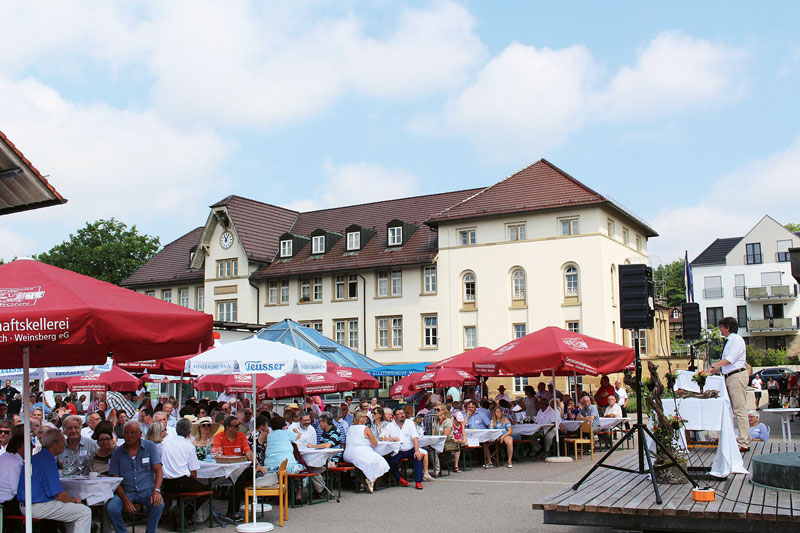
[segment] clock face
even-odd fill
[[[222,248],[227,249],[231,247],[233,243],[233,236],[231,232],[227,231],[220,236],[220,244]]]

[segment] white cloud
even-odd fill
[[[104,104],[79,105],[66,100],[53,89],[31,78],[17,82],[0,81],[0,114],[3,118],[2,129],[43,174],[53,174],[50,180],[59,192],[70,201],[66,205],[7,216],[2,221],[18,233],[38,236],[35,250],[28,247],[33,244],[29,239],[18,253],[42,252],[88,221],[114,216],[130,224],[161,226],[165,217],[195,225],[205,215],[204,200],[218,185],[225,189],[226,181],[220,170],[233,147],[208,130],[177,131],[149,112],[137,113],[115,109]]]
[[[9,261],[15,257],[21,257],[30,256],[36,245],[36,240],[22,233],[14,231],[6,227],[0,226],[0,260]],[[3,218],[9,218],[8,214]]]
[[[307,211],[332,207],[344,206],[418,195],[420,190],[420,180],[414,175],[398,168],[388,168],[365,162],[343,165],[336,165],[327,160],[323,166],[328,179],[313,191],[309,198],[298,200],[288,204],[287,208],[299,211]]]
[[[497,158],[543,153],[563,143],[570,133],[588,124],[646,119],[667,115],[736,97],[737,69],[746,55],[739,50],[669,30],[656,36],[639,52],[636,64],[622,67],[606,84],[600,81],[601,66],[584,45],[576,45],[556,50],[513,43],[486,64],[478,74],[476,80],[451,99],[440,115],[415,117],[410,120],[410,129],[432,135],[444,132],[468,137],[482,150]]]
[[[755,161],[738,171],[717,180],[706,197],[691,205],[664,208],[651,223],[661,235],[650,242],[650,254],[660,256],[665,263],[683,255],[684,250],[689,250],[690,261],[717,238],[744,236],[764,215],[769,215],[782,224],[800,222],[794,192],[800,179],[800,137],[784,151],[761,160]]]

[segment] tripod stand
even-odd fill
[[[591,476],[598,468],[602,467],[625,472],[641,474],[649,474],[652,482],[657,504],[661,504],[662,500],[654,471],[675,465],[692,485],[695,489],[698,485],[689,475],[683,466],[678,463],[669,450],[653,435],[651,431],[642,421],[642,403],[641,384],[642,368],[640,356],[639,333],[637,329],[631,330],[634,343],[636,381],[635,388],[637,400],[637,421],[585,475],[576,483],[572,486],[573,490],[577,490],[583,482]],[[633,439],[635,435],[639,438],[637,445],[639,465],[637,470],[606,464],[613,452],[629,439]],[[658,449],[662,451],[673,463],[654,467],[649,451],[646,447],[645,434],[649,435]],[[647,464],[646,470],[644,464],[646,458]]]

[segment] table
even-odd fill
[[[747,474],[748,470],[744,466],[738,447],[734,430],[732,410],[729,400],[725,398],[708,399],[684,398],[675,400],[663,399],[664,416],[669,416],[676,413],[687,422],[681,433],[682,446],[686,447],[685,430],[710,431],[717,431],[720,435],[716,454],[710,472],[712,476],[724,478],[733,473]],[[650,441],[648,446],[652,445],[651,450],[655,447]]]
[[[489,441],[493,441],[497,439],[507,431],[500,429],[466,429],[465,432],[469,446],[476,446],[481,443]]]
[[[322,449],[310,448],[303,446],[299,450],[304,461],[310,467],[324,467],[330,458],[343,451],[341,448],[326,448]]]
[[[87,505],[91,506],[103,504],[112,498],[116,489],[121,483],[124,478],[118,477],[101,477],[91,478],[83,476],[75,476],[77,477],[60,478],[61,483],[63,488],[69,495],[86,501]]]
[[[220,478],[225,477],[230,478],[232,483],[236,482],[238,478],[248,467],[252,469],[252,462],[246,461],[235,463],[221,463],[200,461],[200,466],[197,473],[197,478],[211,480],[215,478]]]
[[[552,426],[552,424],[537,424],[517,424],[512,426],[512,436],[533,435],[543,428],[548,426]]]
[[[784,443],[788,443],[792,441],[790,421],[790,416],[795,414],[800,413],[800,408],[772,408],[768,409],[762,409],[762,412],[777,413],[781,419],[782,436]]]
[[[382,456],[390,455],[394,455],[399,452],[402,444],[400,441],[378,441],[378,444],[374,448],[375,452]]]
[[[443,435],[425,435],[419,438],[419,447],[421,448],[430,446],[439,453],[443,453],[445,442],[447,437]]]

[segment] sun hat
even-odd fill
[[[464,420],[464,416],[462,412],[457,412],[455,415],[455,419],[459,422],[463,422]]]
[[[212,422],[211,417],[202,417],[192,424],[191,434],[196,438],[200,437],[199,436],[199,429],[200,425],[205,424],[210,424],[211,428],[210,436],[211,434],[212,438],[219,429],[219,423]]]

